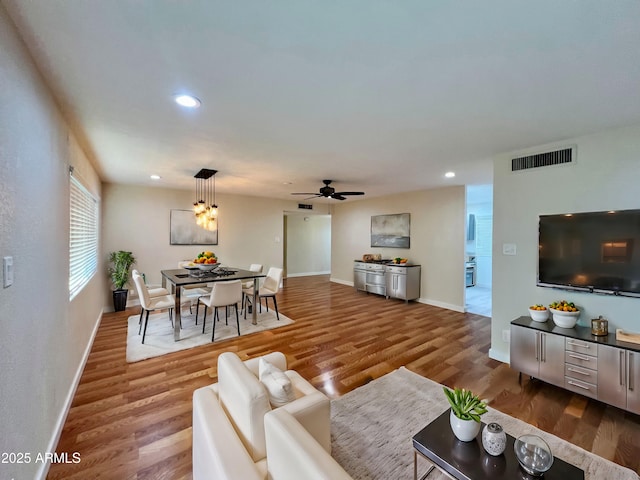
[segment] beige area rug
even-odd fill
[[[355,480],[373,480],[408,479],[413,478],[413,452],[412,437],[449,407],[441,385],[414,373],[402,367],[331,402],[332,455]],[[522,434],[533,433],[543,438],[550,446],[555,456],[584,470],[586,480],[636,480],[640,478],[636,473],[510,416],[491,408],[482,418],[485,423],[496,422],[503,426],[506,432],[516,438]],[[436,469],[428,476],[428,480],[451,478]],[[426,460],[419,459],[419,472],[425,473],[428,464]]]
[[[143,336],[138,334],[139,326],[139,315],[128,317],[128,326],[126,356],[126,361],[130,363],[211,343],[211,339],[213,324],[213,309],[208,310],[205,333],[202,333],[202,325],[203,309],[201,305],[197,325],[195,325],[195,306],[191,315],[188,308],[182,310],[182,327],[179,341],[174,342],[174,332],[167,311],[150,315],[144,344],[140,343]],[[245,321],[240,314],[240,332],[242,336],[291,324],[293,320],[279,312],[280,321],[276,317],[275,312],[271,309],[267,312],[264,307],[257,315],[257,325],[252,325],[249,312]],[[219,308],[220,321],[216,323],[215,336],[215,342],[238,337],[235,310],[229,309],[228,325],[225,325],[225,308]]]

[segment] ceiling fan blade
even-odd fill
[[[331,198],[338,200],[346,200],[345,196],[344,198],[340,193],[335,193],[331,195]]]
[[[306,192],[302,193],[298,192],[299,193],[290,193],[293,195],[309,195],[320,196],[320,195],[316,193]]]
[[[362,192],[353,192],[347,191],[345,192],[335,192],[335,195],[363,195],[366,193]]]

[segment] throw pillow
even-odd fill
[[[295,394],[289,377],[281,370],[269,362],[261,358],[259,361],[259,379],[268,391],[270,403],[274,408],[282,406],[290,402],[295,399]]]

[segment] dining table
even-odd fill
[[[253,272],[243,269],[228,267],[218,267],[214,270],[201,270],[200,268],[161,270],[162,278],[162,286],[165,288],[170,287],[170,292],[174,294],[175,302],[174,341],[180,341],[181,315],[181,295],[182,287],[194,285],[206,284],[223,281],[244,280],[253,280],[253,292],[252,305],[256,305],[259,287],[259,279],[267,276],[260,272]],[[257,325],[257,308],[251,308],[251,324]]]

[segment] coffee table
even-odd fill
[[[545,473],[543,477],[534,477],[527,474],[520,466],[514,452],[514,437],[507,434],[507,445],[504,453],[495,457],[488,454],[482,446],[481,433],[473,440],[469,442],[459,441],[454,435],[451,429],[449,420],[450,410],[448,409],[413,437],[414,457],[414,480],[417,480],[417,471],[418,455],[429,460],[433,464],[421,478],[423,480],[429,475],[435,466],[445,473],[459,480],[480,480],[521,479],[526,480],[538,478],[545,480],[584,480],[584,471],[555,457],[551,469]]]

